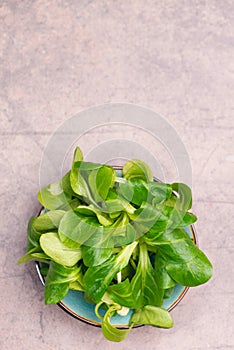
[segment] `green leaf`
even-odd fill
[[[133,178],[134,179],[126,180],[122,183],[120,182],[117,187],[117,191],[119,195],[123,197],[130,202],[138,206],[141,206],[143,202],[151,203],[153,200],[154,208],[157,204],[167,200],[171,197],[172,193],[172,186],[167,184],[162,183],[153,181],[154,182],[147,182],[141,179]]]
[[[81,162],[75,162],[77,163],[73,163],[72,169],[70,173],[70,182],[72,189],[77,195],[82,196],[84,200],[92,203],[95,200],[93,200],[91,192],[87,183],[82,175],[80,171],[80,166]]]
[[[98,164],[87,162],[79,162],[74,162],[72,168],[70,176],[70,180],[71,186],[74,192],[86,198],[91,203],[99,202],[106,199],[108,194],[109,190],[113,184],[115,173],[114,169],[111,167],[106,165]]]
[[[120,342],[124,340],[126,338],[132,327],[131,325],[128,329],[119,329],[110,324],[110,319],[114,314],[117,309],[116,306],[113,306],[109,308],[107,312],[106,312],[102,321],[102,330],[104,337],[110,341],[116,342]]]
[[[122,246],[130,244],[134,242],[136,238],[137,234],[135,228],[129,223],[124,226],[120,227],[118,227],[115,231],[115,246]],[[121,231],[118,230],[120,229]]]
[[[64,211],[68,211],[72,209],[74,210],[75,209],[82,203],[81,200],[78,199],[78,198],[74,198],[65,203],[61,206],[60,205],[59,209]]]
[[[148,190],[147,183],[144,181],[140,179],[131,179],[133,180],[126,181],[123,183],[119,183],[118,186],[117,191],[120,196],[122,196],[128,201],[136,205],[140,206],[142,203],[147,201],[148,194]]]
[[[111,256],[111,258],[104,262],[102,265],[94,267],[89,267],[84,276],[84,288],[87,294],[97,303],[100,301],[106,290],[109,285],[118,272],[122,270],[127,265],[132,254],[134,250],[138,243],[134,242],[131,244],[126,246],[115,256]]]
[[[74,152],[73,158],[73,162],[82,161],[83,161],[83,154],[80,148],[78,147],[77,146]]]
[[[120,198],[120,197],[116,199],[111,199],[107,200],[104,202],[100,203],[101,209],[104,212],[110,214],[112,213],[116,213],[124,211],[128,213],[129,214],[133,214],[135,211],[135,207],[134,207],[127,201],[123,198]]]
[[[59,264],[69,266],[74,266],[82,257],[82,252],[81,248],[69,248],[62,243],[59,238],[57,233],[53,232],[49,232],[44,234],[40,237],[40,243],[41,247],[46,254],[53,260]]]
[[[176,228],[181,228],[189,226],[196,222],[197,218],[195,215],[189,212],[186,212],[178,209],[176,205],[174,206],[176,207],[165,205],[162,210],[163,214],[168,218],[167,228],[171,228],[169,229]]]
[[[100,230],[102,231],[103,229],[97,221],[96,217],[86,217],[72,210],[70,210],[64,215],[60,222],[58,230],[59,237],[62,242],[67,246],[72,248],[79,247],[93,235],[96,231]]]
[[[202,284],[208,281],[212,275],[212,266],[210,262],[203,252],[195,245],[185,230],[181,229],[177,229],[170,231],[166,231],[162,233],[149,242],[145,236],[144,239],[148,244],[155,245],[162,256],[166,261],[166,269],[168,273],[176,282],[186,286],[194,286]]]
[[[105,227],[100,227],[100,229],[96,231],[94,235],[93,235],[86,241],[84,245],[82,245],[82,252],[84,264],[88,267],[97,266],[102,264],[111,257],[113,251],[114,243],[113,239],[108,229],[103,228]]]
[[[70,282],[69,285],[69,289],[74,290],[80,291],[84,291],[83,286],[81,282],[82,281],[73,281],[75,282]]]
[[[40,271],[42,275],[42,276],[46,277],[46,276],[48,273],[49,268],[49,264],[50,262],[48,261],[46,262],[42,262],[44,263],[40,265]]]
[[[121,270],[121,277],[122,281],[123,281],[128,278],[131,279],[133,276],[135,272],[135,271],[132,266],[130,262],[129,263],[125,268]],[[131,258],[132,260],[132,257]]]
[[[114,270],[116,257],[112,256],[108,260],[103,263],[102,265],[94,267],[89,267],[84,276],[84,288],[87,294],[97,303],[100,301],[106,290],[108,286],[111,282],[113,278],[117,273],[119,269]]]
[[[135,301],[135,309],[149,304],[153,305],[158,306],[162,305],[163,299],[163,292],[157,284],[155,276],[155,272],[150,261],[147,249],[147,247],[143,242],[139,246],[140,250],[139,257],[139,261],[137,267],[136,273],[133,278],[131,282],[132,292],[133,297]]]
[[[189,212],[187,212],[183,217],[182,221],[179,223],[177,227],[180,228],[187,227],[193,224],[197,221],[197,217],[193,214]]]
[[[61,210],[54,210],[47,212],[34,219],[33,224],[34,229],[39,232],[45,232],[57,229],[62,218],[65,213],[65,211]]]
[[[164,297],[162,298],[167,299],[168,299],[172,297],[175,289],[175,287],[170,287],[172,288],[164,289]]]
[[[71,171],[70,171],[66,173],[63,177],[60,183],[62,188],[65,194],[66,193],[68,195],[73,196],[77,196],[75,192],[73,190],[70,183],[70,175]]]
[[[133,308],[135,307],[135,301],[132,294],[132,288],[128,278],[126,280],[120,283],[111,285],[108,287],[107,292],[111,300],[112,300],[116,303],[122,306]]]
[[[131,318],[131,323],[136,324],[145,324],[163,328],[169,328],[173,327],[173,321],[169,312],[163,308],[157,307],[150,305],[146,305],[141,309],[137,309],[133,314]]]
[[[50,260],[50,257],[45,254],[39,246],[36,246],[30,250],[25,254],[18,260],[18,264],[26,263],[27,262],[32,261],[36,261],[45,262],[48,260]]]
[[[109,235],[113,237],[115,242],[115,246],[131,244],[135,239],[136,237],[136,232],[132,225],[129,222],[129,218],[127,214],[123,212],[111,226],[107,228],[106,229]]]
[[[159,251],[156,255],[155,260],[155,276],[157,284],[161,289],[167,289],[175,286],[176,282],[171,278],[166,269],[167,262],[160,253]]]
[[[140,208],[135,211],[133,215],[129,214],[130,217],[132,221],[133,226],[135,227],[139,234],[140,235],[142,235],[148,232],[148,231],[159,232],[165,229],[167,224],[168,218],[164,215],[157,209],[153,207],[148,203],[143,202]]]
[[[157,204],[167,200],[171,197],[172,193],[172,187],[171,185],[159,182],[149,182],[148,184],[149,188],[149,192],[151,199],[151,201],[152,199],[155,207]]]
[[[173,191],[175,191],[177,195],[176,207],[181,210],[185,211],[189,210],[192,206],[192,193],[190,187],[186,185],[183,183],[174,183],[170,186],[172,186]]]
[[[110,199],[103,202],[101,204],[101,209],[104,213],[108,213],[110,214],[114,213],[115,214],[117,212],[121,212],[125,209],[123,204],[120,199]]]
[[[96,202],[99,202],[106,199],[110,188],[112,187],[115,175],[115,172],[113,168],[109,166],[102,166],[98,169],[90,172],[88,179],[89,186]]]
[[[96,216],[100,224],[104,226],[108,226],[114,223],[113,222],[113,221],[107,214],[103,213],[92,205],[87,206],[83,205],[79,205],[74,211],[84,216]]]
[[[45,291],[44,289],[45,303],[48,304],[55,304],[62,300],[66,295],[69,289],[70,282],[78,281],[82,279],[81,267],[67,267],[63,266],[51,261],[49,266],[49,270],[45,280]]]
[[[209,260],[203,252],[196,248],[193,253],[189,260],[185,259],[185,263],[169,262],[166,267],[167,271],[174,280],[182,285],[191,287],[206,283],[212,276],[212,265]]]
[[[36,217],[32,216],[29,221],[28,225],[27,234],[28,242],[28,246],[27,250],[31,250],[34,246],[35,247],[39,246],[39,241],[41,234],[41,233],[36,230],[33,225],[36,219]]]
[[[71,200],[71,195],[64,193],[63,189],[60,182],[56,182],[44,187],[39,191],[38,195],[38,199],[42,206],[50,210],[54,210],[57,209],[66,204]]]
[[[148,165],[144,162],[138,159],[133,159],[124,164],[123,169],[123,177],[127,179],[141,179],[147,182],[149,181],[153,181],[153,176],[152,171]]]

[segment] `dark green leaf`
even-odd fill
[[[40,271],[42,275],[42,276],[46,277],[46,276],[48,273],[49,267],[49,263],[51,262],[47,261],[46,263],[42,262],[44,263],[40,264]]]
[[[181,229],[176,229],[172,231],[166,231],[157,236],[155,239],[148,242],[147,237],[143,237],[148,244],[155,245],[162,256],[166,261],[166,269],[169,274],[176,282],[186,286],[195,286],[207,282],[211,278],[212,274],[212,266],[210,262],[203,252],[195,245],[185,230]]]
[[[166,268],[171,277],[177,282],[185,286],[196,286],[207,282],[212,276],[212,265],[208,259],[205,254],[196,247],[191,255],[190,260],[185,259],[185,263],[169,262],[166,267]]]
[[[155,260],[155,276],[157,284],[161,289],[167,289],[175,286],[176,282],[171,278],[166,269],[167,262],[165,258],[158,252],[156,255]]]

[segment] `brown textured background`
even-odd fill
[[[233,197],[234,152],[233,147],[234,125],[234,1],[182,1],[170,0],[164,1],[134,0],[130,1],[42,0],[2,1],[0,3],[0,114],[0,161],[1,183],[0,187],[1,221],[0,262],[1,290],[0,349],[13,350],[122,349],[166,349],[194,350],[213,349],[234,349],[233,325],[234,288]],[[39,185],[38,175],[44,146],[57,127],[83,108],[110,102],[129,102],[147,106],[164,116],[178,132],[191,158],[193,174],[194,211],[200,217],[197,226],[200,245],[214,263],[214,277],[208,284],[189,291],[188,295],[172,313],[176,325],[170,330],[161,330],[148,326],[132,331],[124,343],[112,344],[104,340],[100,330],[84,324],[70,317],[55,306],[44,306],[43,289],[36,277],[33,262],[23,266],[15,265],[26,246],[26,226],[29,217],[39,209],[36,196]],[[107,127],[93,132],[91,137],[94,144],[105,137],[132,137],[132,129],[121,128],[114,131]]]

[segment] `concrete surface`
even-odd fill
[[[234,4],[232,0],[216,1],[141,1],[31,0],[2,0],[0,6],[0,56],[1,72],[0,103],[1,113],[0,124],[1,184],[0,188],[1,220],[0,269],[1,283],[0,350],[17,350],[118,349],[172,350],[234,349],[234,289],[233,197],[234,152],[233,147],[234,125],[233,119],[234,101]],[[196,225],[200,245],[214,264],[214,276],[208,284],[190,290],[184,300],[172,312],[175,324],[172,330],[162,330],[148,326],[132,331],[124,343],[112,344],[104,340],[100,330],[84,324],[67,315],[56,306],[45,306],[43,300],[43,289],[36,275],[33,263],[21,266],[15,264],[26,247],[26,229],[28,218],[40,208],[36,196],[39,186],[40,163],[45,146],[56,129],[72,116],[87,107],[110,102],[128,102],[149,107],[164,117],[178,133],[186,148],[191,160],[193,175],[194,211],[200,219]],[[122,125],[117,129],[109,125],[89,132],[79,142],[86,152],[103,140],[124,138],[146,143],[150,136]],[[174,177],[168,167],[168,176]],[[156,144],[151,150],[157,150]]]

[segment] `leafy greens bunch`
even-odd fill
[[[189,211],[192,204],[191,189],[183,183],[166,184],[154,181],[151,168],[140,160],[134,159],[124,164],[121,175],[111,166],[83,161],[81,149],[76,148],[71,169],[59,182],[52,183],[40,190],[37,198],[45,209],[42,215],[30,219],[28,226],[28,245],[26,254],[20,258],[19,263],[35,260],[43,263],[42,273],[45,277],[45,304],[55,304],[62,300],[70,289],[84,291],[86,300],[97,305],[95,309],[96,315],[102,319],[102,332],[107,339],[118,342],[124,339],[134,325],[145,324],[166,328],[173,327],[173,321],[168,311],[162,307],[163,300],[170,297],[177,282],[184,286],[197,286],[209,280],[212,274],[212,265],[206,256],[194,243],[184,228],[196,222],[196,217]],[[130,309],[134,309],[128,329],[118,329],[111,324],[110,319],[116,312],[121,315],[126,315]],[[101,316],[98,309],[104,306],[106,310],[105,315]]]

